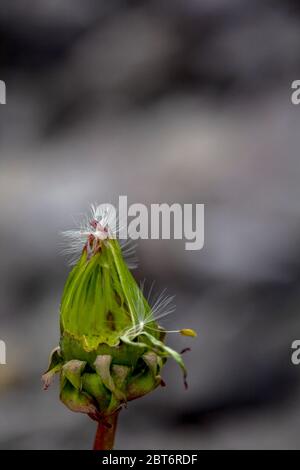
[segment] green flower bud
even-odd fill
[[[106,420],[129,401],[141,397],[163,384],[161,377],[162,368],[168,357],[173,357],[182,369],[185,377],[186,371],[181,355],[164,344],[165,332],[156,321],[170,312],[170,299],[161,297],[152,308],[126,265],[119,241],[112,235],[107,222],[109,218],[97,208],[93,213],[91,228],[87,227],[80,231],[68,233],[74,242],[77,233],[79,241],[85,240],[80,258],[68,277],[62,297],[60,312],[61,345],[52,352],[48,369],[42,378],[47,389],[55,373],[60,373],[60,399],[72,411],[85,413],[97,420]],[[185,329],[177,331],[184,335],[195,336],[194,330]]]

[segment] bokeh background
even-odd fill
[[[116,202],[119,195],[128,195],[129,202],[206,203],[205,249],[198,252],[186,252],[182,241],[144,241],[137,244],[140,263],[136,278],[156,281],[157,290],[165,288],[177,298],[177,312],[165,322],[165,327],[194,327],[200,334],[185,359],[189,370],[189,391],[184,391],[178,367],[170,360],[164,375],[167,387],[131,404],[121,415],[117,439],[118,449],[300,448],[300,367],[290,365],[291,342],[300,337],[300,175],[299,134],[300,108],[291,104],[291,82],[300,78],[300,12],[298,0],[154,0],[150,1],[92,0],[2,0],[0,6],[0,78],[7,83],[7,104],[0,107],[0,277],[0,338],[7,343],[7,366],[0,366],[0,449],[90,449],[96,425],[86,417],[69,412],[59,401],[57,383],[47,392],[42,392],[40,376],[47,364],[48,353],[58,343],[58,312],[61,293],[69,268],[65,258],[60,255],[60,230],[73,228],[73,216],[88,210],[90,202]],[[179,349],[190,345],[188,338],[169,337],[170,344]]]

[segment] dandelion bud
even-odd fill
[[[127,402],[145,395],[164,383],[161,378],[162,369],[168,357],[174,358],[186,375],[185,367],[180,354],[165,345],[165,331],[158,325],[157,320],[172,312],[171,298],[162,296],[151,306],[129,270],[123,256],[122,249],[111,228],[117,225],[101,207],[92,209],[91,221],[78,231],[66,232],[66,236],[72,241],[72,250],[79,247],[82,251],[79,259],[69,275],[63,293],[60,310],[60,345],[51,354],[49,366],[42,378],[46,389],[56,373],[60,373],[60,399],[72,411],[85,413],[94,419],[105,424],[115,420],[111,419]],[[186,336],[197,336],[193,330],[184,329],[179,332]]]

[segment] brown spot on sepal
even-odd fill
[[[115,291],[114,293],[115,295],[116,304],[117,303],[119,307],[122,307],[123,303],[121,298],[119,294]]]
[[[116,329],[115,321],[113,313],[110,310],[107,314],[107,321],[108,327],[111,331],[115,331]]]

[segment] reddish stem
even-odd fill
[[[114,442],[117,424],[118,416],[118,411],[111,416],[107,417],[105,423],[103,421],[99,421],[95,438],[93,450],[112,450],[114,446]]]

